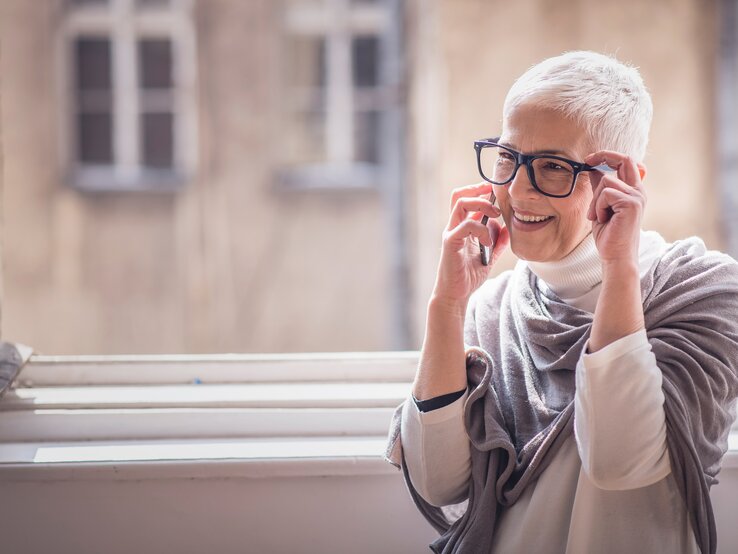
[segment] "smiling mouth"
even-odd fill
[[[555,216],[544,216],[524,215],[517,212],[513,211],[513,215],[516,220],[526,223],[537,223],[541,222],[546,221],[554,217]]]

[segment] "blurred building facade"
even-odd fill
[[[670,240],[697,233],[713,248],[724,248],[718,178],[714,164],[719,35],[717,3],[694,0],[633,1],[319,0],[0,0],[0,67],[4,164],[3,219],[3,338],[28,344],[48,354],[121,353],[277,352],[416,349],[422,346],[425,307],[433,285],[452,188],[479,181],[471,142],[499,131],[502,100],[513,79],[538,60],[567,50],[585,48],[612,53],[639,66],[654,99],[655,115],[647,162],[649,202],[643,227],[660,230]],[[508,254],[494,273],[513,266],[514,257]]]

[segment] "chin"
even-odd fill
[[[530,262],[544,262],[551,261],[548,257],[540,255],[524,256],[518,255],[517,257],[522,260]]]
[[[514,239],[511,243],[511,250],[518,258],[525,261],[540,262],[548,261],[549,256],[539,248],[533,248],[528,245],[516,245]]]

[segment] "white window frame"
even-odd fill
[[[726,235],[726,252],[734,257],[738,257],[738,225],[735,218],[735,213],[738,208],[738,152],[738,110],[734,101],[738,95],[738,0],[720,0],[716,15],[720,36],[717,69],[716,117],[717,171],[719,190],[721,201],[721,222]],[[738,419],[732,428],[738,434]]]
[[[61,92],[62,112],[69,115],[61,124],[60,150],[69,170],[68,181],[76,188],[89,191],[108,191],[133,190],[156,191],[179,190],[195,173],[197,164],[196,69],[196,50],[192,11],[194,0],[171,0],[162,7],[136,8],[135,0],[108,0],[108,4],[66,8],[62,14],[58,42]],[[113,165],[96,166],[80,164],[77,149],[77,128],[75,99],[73,90],[74,60],[73,46],[77,38],[86,35],[102,35],[110,38],[113,98]],[[172,45],[173,142],[173,170],[154,170],[145,168],[140,161],[139,97],[137,43],[139,38],[162,38],[170,40]]]
[[[350,0],[324,0],[323,4],[288,5],[283,19],[286,35],[320,36],[326,39],[326,162],[289,168],[280,171],[278,181],[287,188],[308,189],[354,189],[375,188],[387,181],[397,180],[399,173],[394,152],[401,148],[401,138],[396,131],[399,125],[394,120],[401,116],[399,107],[400,97],[401,64],[397,63],[401,55],[399,28],[397,17],[401,10],[402,0],[384,0],[375,4],[352,4]],[[370,34],[382,37],[384,48],[380,55],[380,86],[388,103],[385,109],[380,110],[379,165],[354,161],[354,91],[351,55],[352,37],[357,34]]]
[[[716,112],[717,172],[721,200],[720,204],[722,225],[726,234],[726,250],[731,256],[738,257],[738,225],[735,218],[735,212],[738,207],[738,189],[735,185],[738,181],[738,111],[734,101],[738,95],[738,29],[738,0],[721,0],[718,5],[717,19],[720,36],[717,68],[717,108]]]

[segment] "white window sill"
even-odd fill
[[[15,387],[0,400],[0,479],[25,480],[186,478],[380,474],[397,472],[382,458],[392,411],[409,394],[419,352],[394,353],[310,354],[280,355],[31,357]],[[723,468],[738,468],[738,430],[731,434]]]
[[[169,193],[182,191],[190,180],[183,172],[176,169],[160,170],[140,168],[128,174],[118,171],[113,167],[100,166],[102,167],[81,167],[72,173],[69,185],[78,190],[90,193],[132,192],[147,193]]]
[[[363,163],[353,163],[344,165],[331,164],[304,165],[291,168],[283,168],[277,172],[275,180],[277,184],[276,189],[283,192],[303,191],[330,192],[335,193],[339,191],[377,191],[381,183],[382,175],[382,170],[381,166]]]
[[[272,439],[157,441],[50,443],[26,443],[4,444],[0,447],[0,480],[34,480],[107,479],[111,480],[238,477],[243,478],[263,478],[268,477],[388,474],[395,474],[397,470],[384,461],[382,455],[386,437],[335,437]]]
[[[408,383],[259,383],[249,384],[207,385],[200,384],[163,386],[121,386],[49,387],[20,388],[9,391],[0,404],[0,411],[29,409],[74,408],[85,407],[90,409],[99,408],[224,407],[273,407],[296,408],[329,407],[358,407],[397,406],[408,392]]]
[[[115,442],[107,441],[91,441],[72,443],[5,443],[0,446],[0,480],[58,480],[103,479],[114,480],[220,478],[224,477],[251,478],[306,476],[396,474],[396,470],[383,459],[386,436],[370,437],[328,437],[276,439],[207,440],[176,441],[172,440]],[[723,461],[723,469],[738,469],[738,433],[732,433],[730,449]]]
[[[12,389],[0,401],[0,480],[28,480],[256,477],[296,475],[353,475],[397,472],[383,458],[389,423],[395,407],[408,395],[418,358],[418,352],[385,353],[186,356],[82,356],[70,357],[32,356]]]
[[[401,352],[360,352],[273,354],[161,355],[87,355],[71,356],[33,355],[18,378],[18,387],[110,385],[153,385],[248,383],[319,382],[412,382],[419,358],[418,351]]]

